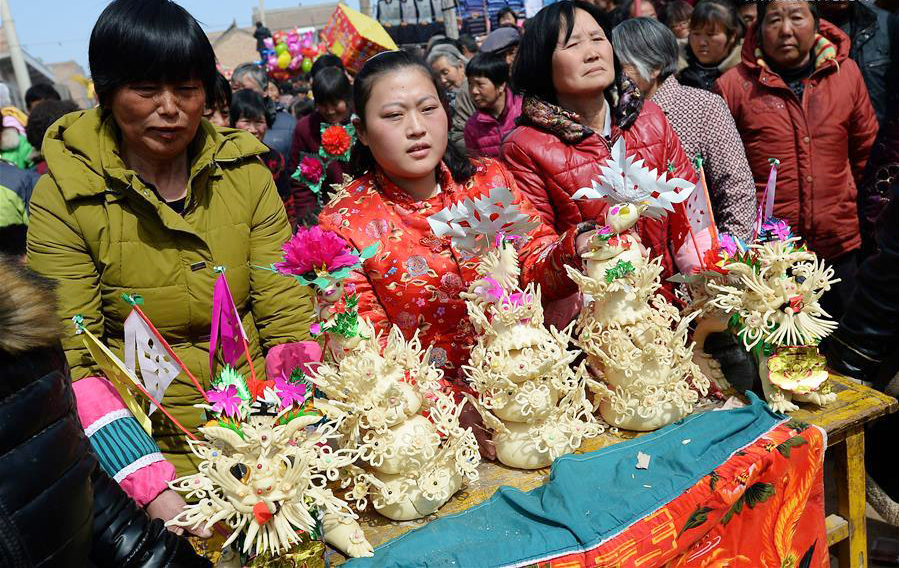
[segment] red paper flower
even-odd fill
[[[307,180],[314,183],[320,180],[324,172],[323,166],[320,160],[311,156],[306,156],[301,160],[300,167],[301,175]]]
[[[304,274],[308,272],[323,268],[331,272],[343,267],[352,266],[359,261],[359,257],[351,253],[346,241],[334,232],[322,230],[318,225],[310,228],[298,228],[297,233],[283,245],[284,261],[275,264],[275,269],[284,274]]]
[[[351,137],[344,126],[337,124],[326,128],[322,134],[322,146],[329,155],[338,156],[345,154],[349,149],[352,142]]]

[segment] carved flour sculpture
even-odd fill
[[[198,473],[179,478],[169,484],[194,502],[167,524],[181,527],[212,526],[223,520],[232,531],[223,548],[243,536],[242,551],[263,558],[275,558],[308,544],[323,534],[325,540],[351,556],[371,556],[373,552],[346,502],[334,496],[326,484],[338,479],[341,468],[347,467],[357,459],[358,451],[345,449],[333,450],[328,443],[339,438],[340,420],[308,430],[323,417],[311,405],[311,387],[297,370],[289,380],[276,379],[260,398],[252,396],[243,377],[229,367],[224,367],[208,394],[211,405],[197,405],[216,417],[199,429],[206,440],[190,440],[191,450],[199,460]]]
[[[313,372],[312,380],[328,399],[328,404],[321,404],[327,415],[341,420],[339,446],[357,451],[364,467],[351,466],[346,468],[342,486],[349,489],[347,496],[362,511],[369,501],[379,513],[393,520],[410,520],[432,514],[460,489],[464,481],[476,481],[480,457],[476,440],[470,428],[463,430],[459,425],[459,414],[464,403],[458,404],[442,390],[443,371],[429,364],[430,350],[422,351],[417,335],[407,342],[397,326],[388,335],[385,349],[380,348],[381,338],[365,320],[360,320],[360,336],[372,338],[360,342],[356,348],[336,362],[322,365]]]
[[[504,241],[499,247],[483,258],[478,270],[482,276],[463,297],[467,300],[469,316],[480,336],[471,353],[469,364],[463,368],[477,397],[467,395],[483,416],[486,426],[495,432],[493,439],[498,459],[508,466],[525,469],[547,467],[556,457],[576,450],[586,438],[595,437],[605,430],[593,417],[594,406],[586,398],[586,369],[582,364],[576,371],[570,367],[577,354],[568,350],[571,328],[560,332],[553,327],[545,328],[539,288],[530,283],[523,291],[518,287],[518,268],[516,250]]]
[[[593,249],[585,255],[585,274],[566,266],[569,275],[588,300],[577,321],[577,345],[588,354],[589,367],[597,380],[589,383],[599,398],[600,415],[611,425],[629,430],[646,431],[658,429],[691,413],[700,396],[708,393],[709,383],[692,360],[692,345],[687,341],[688,326],[693,316],[681,317],[680,312],[656,291],[660,288],[661,259],[649,260],[632,229],[641,215],[658,218],[673,210],[673,204],[683,201],[693,189],[692,184],[677,178],[666,180],[664,175],[643,167],[642,161],[626,155],[624,140],[619,138],[598,182],[577,192],[575,198],[606,199],[609,203],[605,225],[599,229],[592,242]]]
[[[708,294],[706,311],[718,310],[718,320],[728,318],[729,329],[738,336],[744,347],[754,355],[759,365],[759,375],[768,404],[776,411],[785,412],[798,409],[792,399],[822,406],[836,399],[826,383],[827,375],[824,358],[817,351],[817,343],[836,328],[836,324],[820,306],[819,299],[838,280],[833,278],[835,272],[804,246],[783,221],[772,219],[764,223],[758,243],[746,246],[738,242],[722,252],[723,275],[708,279],[705,285],[712,294]]]
[[[520,271],[514,242],[521,242],[535,225],[513,202],[515,197],[506,188],[496,187],[485,197],[465,200],[431,216],[430,221],[435,234],[451,236],[455,247],[464,253],[482,258],[477,271],[480,276],[461,297],[466,298],[470,320],[480,336],[463,371],[477,396],[466,395],[483,417],[486,426],[492,431],[497,457],[501,462],[512,467],[531,469],[547,467],[556,457],[576,450],[585,438],[596,436],[604,430],[593,417],[593,407],[586,397],[586,371],[583,366],[576,371],[570,367],[577,354],[569,351],[570,330],[545,329],[540,291],[532,283],[523,290],[519,288]]]

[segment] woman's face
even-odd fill
[[[636,3],[632,4],[631,12],[632,17],[643,17],[655,19],[658,19],[656,10],[653,4],[646,0],[642,0],[640,4],[639,14],[637,14]]]
[[[448,118],[431,78],[421,68],[405,67],[374,78],[370,96],[365,106],[365,121],[358,133],[360,141],[370,149],[375,160],[388,176],[395,180],[416,181],[433,174],[446,150],[448,138]]]
[[[722,62],[730,52],[734,44],[734,40],[727,35],[721,26],[714,24],[707,24],[690,30],[689,39],[690,48],[697,59],[702,65],[715,66]]]
[[[506,25],[515,27],[517,24],[517,20],[514,14],[509,12],[505,12],[500,19],[499,17],[498,24],[501,26]]]
[[[432,68],[437,75],[441,83],[444,88],[450,90],[458,89],[462,84],[465,78],[464,65],[455,66],[450,63],[447,57],[440,57],[431,64]]]
[[[653,72],[653,76],[650,81],[644,80],[634,65],[622,63],[622,70],[633,82],[641,92],[645,95],[655,90],[656,78],[660,75],[658,71]]]
[[[241,116],[235,123],[235,128],[247,131],[254,135],[258,140],[262,141],[267,131],[268,127],[266,120],[264,116],[256,117],[252,117]]]
[[[681,20],[669,23],[669,27],[674,34],[677,39],[687,39],[689,36],[689,19],[685,20]]]
[[[778,66],[787,69],[797,68],[805,64],[809,59],[816,32],[816,22],[807,2],[803,1],[780,1],[771,3],[761,23],[762,39],[762,49],[765,55]]]
[[[197,79],[178,83],[138,82],[121,87],[113,94],[110,105],[112,115],[122,134],[124,143],[140,156],[151,157],[154,161],[172,159],[181,155],[194,138],[205,110],[206,95],[203,83]]]
[[[613,48],[600,26],[588,12],[576,8],[572,33],[566,42],[564,35],[564,25],[560,32],[557,45],[552,57],[552,81],[558,97],[600,95],[614,80]]]
[[[316,105],[316,109],[325,121],[331,124],[339,124],[348,118],[350,114],[349,110],[349,106],[345,100],[338,100],[336,101],[330,101]]]
[[[485,77],[473,77],[469,79],[469,93],[476,108],[483,111],[488,111],[494,108],[498,100],[501,96],[505,96],[505,83],[497,86],[489,79]]]
[[[226,106],[220,109],[218,108],[206,108],[203,115],[209,122],[218,127],[229,127],[230,121],[230,112],[229,107]]]

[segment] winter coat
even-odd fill
[[[780,160],[774,208],[775,216],[785,219],[807,242],[810,249],[829,260],[859,248],[861,243],[855,185],[862,174],[878,129],[877,122],[858,66],[849,57],[849,39],[844,33],[826,21],[820,21],[819,32],[812,54],[815,59],[815,70],[805,82],[804,95],[800,101],[778,74],[771,71],[758,48],[755,35],[747,36],[742,55],[742,63],[722,76],[716,84],[716,89],[724,98],[740,131],[759,197],[764,190],[770,171],[769,158]]]
[[[296,119],[276,103],[267,100],[267,104],[271,105],[276,109],[274,115],[274,121],[272,125],[266,132],[263,141],[267,146],[286,156],[290,153],[294,136],[296,124]]]
[[[888,110],[888,102],[895,93],[891,94],[888,85],[889,73],[899,72],[899,50],[891,49],[891,42],[896,45],[896,36],[899,36],[899,16],[886,11],[873,4],[861,2],[851,3],[849,20],[839,27],[843,32],[850,36],[851,44],[849,56],[858,66],[864,79],[873,106],[879,122],[882,124]]]
[[[716,80],[727,71],[740,63],[743,40],[739,40],[734,46],[730,52],[717,66],[706,66],[700,63],[693,54],[687,41],[681,44],[681,54],[678,65],[678,81],[685,86],[711,91]]]
[[[505,107],[499,117],[495,118],[491,115],[482,111],[478,111],[468,119],[464,131],[466,147],[469,155],[473,157],[482,157],[499,158],[501,145],[503,138],[516,127],[515,122],[521,112],[522,97],[514,93],[507,87],[506,92]]]
[[[459,89],[456,90],[451,98],[452,114],[451,126],[449,134],[449,143],[454,145],[458,149],[462,155],[466,155],[467,149],[464,134],[465,127],[470,117],[478,111],[471,98],[467,79],[465,79]]]
[[[187,542],[168,531],[160,520],[152,521],[99,467],[79,421],[64,354],[58,345],[61,329],[54,310],[54,298],[49,283],[41,281],[7,258],[0,261],[0,434],[0,465],[4,473],[0,480],[0,564],[3,568],[113,566],[122,568],[210,566],[207,561],[198,557]]]
[[[574,114],[531,97],[525,97],[519,126],[508,135],[502,144],[502,160],[517,182],[518,187],[539,212],[544,222],[561,234],[582,221],[603,221],[607,205],[599,200],[573,200],[572,196],[580,188],[587,187],[602,174],[600,169],[610,157],[611,145],[620,137],[624,137],[628,155],[635,155],[644,160],[646,167],[694,182],[696,178],[694,170],[664,113],[652,102],[645,102],[637,118],[628,117],[629,126],[623,130],[616,124],[612,125],[611,141],[580,124]],[[654,256],[662,256],[663,280],[675,274],[675,253],[684,244],[688,225],[683,207],[677,204],[675,212],[659,220],[641,218],[637,227],[644,245],[651,249]]]
[[[325,207],[320,216],[320,226],[337,233],[359,251],[376,242],[379,246],[377,254],[349,277],[348,284],[359,296],[359,313],[385,334],[395,323],[409,339],[417,330],[423,346],[434,345],[430,360],[445,370],[449,379],[456,378],[460,365],[467,362],[469,350],[476,340],[476,334],[468,318],[465,301],[458,295],[477,279],[478,258],[466,258],[450,244],[450,239],[435,236],[428,223],[428,216],[464,199],[484,196],[494,187],[509,187],[522,211],[538,219],[538,214],[519,192],[511,175],[495,160],[484,159],[475,161],[477,173],[464,184],[455,183],[443,165],[440,171],[441,193],[427,200],[418,203],[380,173],[368,173],[345,188]],[[579,229],[574,226],[559,238],[550,227],[541,223],[519,251],[522,284],[536,282],[541,285],[543,301],[570,295],[578,290],[562,268],[565,264],[580,268],[580,259],[575,250],[575,239]]]
[[[258,157],[267,149],[247,132],[216,128],[203,119],[196,136],[183,217],[167,206],[135,172],[126,168],[117,148],[117,127],[111,117],[102,121],[99,110],[68,114],[49,129],[42,146],[51,172],[40,180],[32,196],[27,262],[36,272],[58,282],[59,317],[66,330],[62,340],[74,380],[101,373],[78,336],[70,332],[72,316],[82,315],[85,327],[105,342],[121,359],[123,351],[123,324],[131,310],[122,293],[142,295],[142,308],[191,372],[207,387],[210,380],[208,351],[215,267],[223,266],[246,331],[256,370],[264,368],[263,351],[276,345],[306,339],[313,310],[308,291],[293,280],[260,268],[281,259],[280,245],[290,237],[290,226],[270,173]],[[204,412],[192,406],[204,400],[183,372],[167,390],[163,404],[187,429],[194,430],[204,419]],[[182,474],[191,472],[192,459],[183,435],[158,412],[153,414],[153,437]],[[249,373],[246,362],[240,371]]]
[[[692,160],[698,155],[702,157],[704,172],[716,224],[720,231],[729,233],[745,240],[751,240],[756,213],[756,197],[752,174],[746,158],[741,139],[728,108],[721,97],[710,92],[681,85],[674,76],[669,76],[657,89],[651,100],[662,108],[678,137],[688,157]]]
[[[0,227],[21,224],[27,224],[28,207],[34,187],[40,176],[30,170],[21,169],[11,164],[0,161]]]

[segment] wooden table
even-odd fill
[[[865,424],[881,416],[895,412],[899,407],[896,399],[844,377],[831,375],[831,383],[838,400],[823,408],[805,407],[789,414],[795,418],[822,427],[828,433],[828,447],[834,450],[836,461],[836,487],[838,499],[838,512],[827,516],[828,545],[836,545],[840,568],[867,568],[866,501],[866,478],[864,458],[864,430]]]
[[[837,544],[841,568],[867,567],[867,551],[865,517],[864,425],[877,417],[894,412],[899,408],[896,399],[840,376],[831,376],[831,383],[838,400],[822,409],[808,406],[790,414],[796,418],[821,427],[828,433],[828,444],[837,454],[838,469],[837,486],[839,498],[839,514],[828,516],[828,545]],[[479,479],[458,493],[435,514],[417,520],[401,522],[392,521],[370,510],[360,515],[360,523],[370,543],[376,547],[441,517],[461,512],[490,498],[499,486],[504,485],[527,491],[537,488],[547,481],[550,468],[528,471],[511,468],[497,462],[483,462],[479,467]],[[596,438],[587,440],[576,453],[586,453],[638,437],[641,433],[622,431],[616,434],[606,433]],[[330,556],[331,564],[338,565],[345,562],[345,558],[335,550]]]

